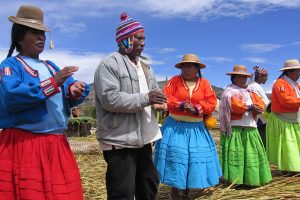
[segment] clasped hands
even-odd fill
[[[263,109],[257,105],[256,104],[252,104],[252,106],[251,104],[248,110],[250,110],[248,111],[253,113],[256,114],[261,114],[263,111]]]
[[[167,110],[167,96],[159,90],[153,90],[148,93],[149,98],[149,102],[152,108],[156,110],[163,111],[163,110]]]
[[[189,113],[194,114],[195,114],[196,110],[196,108],[190,103],[191,102],[187,100],[184,104],[184,110]]]

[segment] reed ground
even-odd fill
[[[258,187],[249,187],[237,185],[231,185],[223,181],[217,186],[206,189],[196,189],[191,191],[191,199],[209,199],[213,200],[232,199],[265,199],[263,200],[272,199],[300,199],[300,173],[293,173],[295,174],[287,173],[287,174],[276,170],[275,166],[271,166],[273,178],[272,182],[264,186]],[[105,174],[106,168],[106,164],[101,153],[98,149],[98,145],[94,134],[87,137],[70,137],[69,141],[78,163],[81,174],[85,200],[102,200],[106,199]],[[160,184],[159,191],[157,198],[159,200],[169,200],[170,187]],[[219,142],[219,134],[217,130],[210,131],[211,132],[218,146]]]

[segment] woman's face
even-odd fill
[[[247,78],[247,76],[241,75],[235,75],[234,79],[233,80],[235,85],[236,85],[242,88],[246,88]]]
[[[21,52],[20,50],[21,55],[34,58],[38,58],[40,53],[44,50],[45,41],[46,39],[45,32],[41,30],[33,29],[29,29],[26,33],[24,37],[19,43],[21,47]]]
[[[288,77],[294,81],[298,81],[300,74],[300,69],[297,69],[287,75]]]
[[[183,63],[181,66],[181,72],[182,72],[181,74],[184,79],[188,81],[196,81],[198,77],[197,78],[198,70],[199,70],[198,66],[193,63]]]

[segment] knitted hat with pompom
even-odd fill
[[[122,13],[120,17],[121,22],[116,30],[116,42],[118,43],[125,39],[126,39],[140,32],[143,32],[144,30],[143,26],[137,21],[130,17],[129,16],[127,13]]]
[[[263,75],[267,75],[268,73],[268,71],[264,68],[258,66],[254,66],[253,68],[255,72],[255,76]]]

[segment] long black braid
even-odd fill
[[[232,84],[235,84],[234,80],[236,76],[237,75],[232,74],[234,75],[231,75],[231,80]]]
[[[30,28],[19,24],[14,23],[12,27],[11,36],[11,43],[10,48],[8,52],[7,58],[12,56],[11,55],[13,54],[15,48],[19,53],[21,51],[21,47],[19,43],[25,36],[28,30],[30,30]]]
[[[198,69],[198,74],[199,78],[202,78],[200,67]]]
[[[289,70],[284,70],[280,76],[277,78],[279,79],[286,75],[287,75],[295,71],[297,69],[287,69]]]
[[[10,55],[12,55],[15,48],[15,45],[13,41],[12,40],[9,51],[8,52],[7,58],[10,57],[12,56]]]

